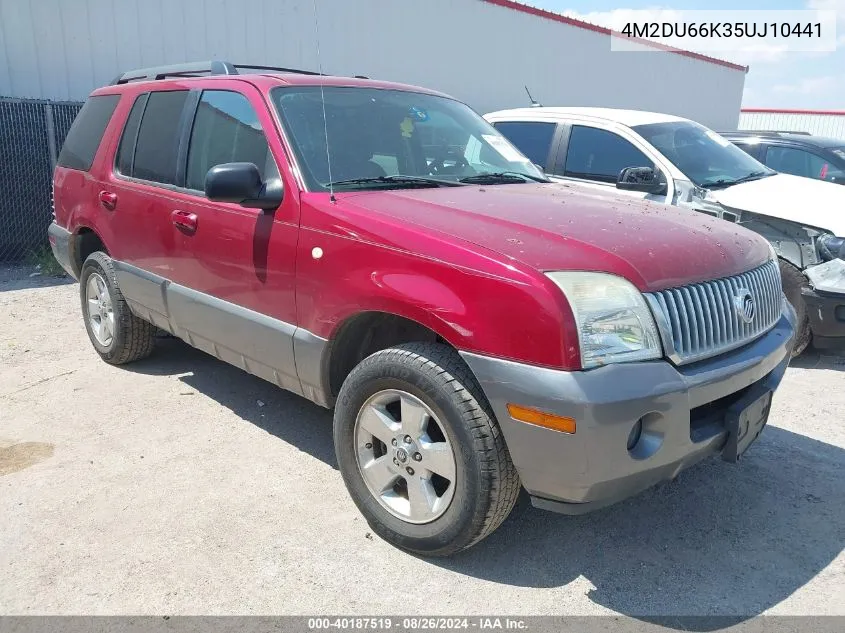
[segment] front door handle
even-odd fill
[[[116,209],[117,199],[117,194],[103,190],[99,192],[99,200],[102,206],[106,209],[110,211]]]
[[[175,226],[184,232],[192,234],[196,232],[198,223],[198,218],[196,214],[181,210],[174,210],[171,214],[171,220]]]

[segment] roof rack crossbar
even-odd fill
[[[235,75],[239,74],[236,66],[228,62],[213,60],[211,61],[179,64],[139,69],[126,72],[114,79],[112,85],[124,84],[132,81],[145,80],[160,80],[168,77],[193,76],[204,74],[219,75]]]

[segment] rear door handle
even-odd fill
[[[109,210],[113,210],[116,208],[117,200],[117,194],[103,190],[99,192],[99,200],[101,204],[105,209]]]
[[[196,214],[181,210],[174,210],[171,214],[171,219],[174,225],[181,230],[187,233],[192,234],[196,232],[198,223],[198,218]]]

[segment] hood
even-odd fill
[[[457,187],[356,193],[344,198],[346,204],[455,237],[499,253],[541,271],[580,270],[607,272],[623,276],[645,292],[743,273],[762,264],[770,255],[768,243],[756,234],[737,225],[696,212],[571,185],[555,183]]]
[[[784,174],[776,175],[722,189],[712,190],[709,194],[723,205],[736,209],[796,222],[801,225],[814,227],[831,232],[840,237],[845,237],[845,186],[802,177]]]

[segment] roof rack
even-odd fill
[[[207,75],[239,75],[239,69],[260,70],[320,76],[320,72],[291,68],[262,65],[236,64],[224,61],[212,60],[201,62],[187,63],[139,69],[126,72],[114,79],[111,85],[125,84],[133,81],[152,80],[160,80],[172,77],[193,77]],[[367,78],[362,76],[356,76],[360,78]]]
[[[790,130],[738,130],[733,132],[727,132],[727,134],[735,134],[750,136],[779,136],[785,134],[789,134],[811,136],[811,132]]]

